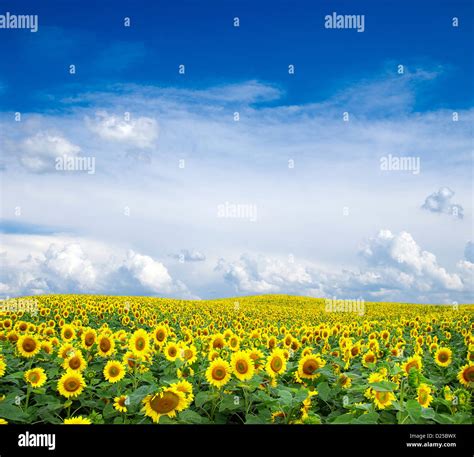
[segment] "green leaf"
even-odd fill
[[[237,403],[235,400],[234,395],[224,395],[220,404],[219,409],[220,412],[229,411],[234,411],[242,408],[243,400],[243,399],[239,397],[238,396],[239,400]]]
[[[336,417],[331,423],[334,424],[348,424],[353,422],[355,418],[356,417],[352,414],[350,413],[346,413]]]
[[[195,398],[195,403],[197,407],[201,407],[206,403],[216,398],[216,394],[208,391],[202,391],[197,394]]]
[[[415,400],[408,400],[406,403],[406,409],[409,415],[413,422],[417,423],[420,419],[421,418],[422,410],[421,405]]]
[[[201,424],[207,422],[207,419],[201,416],[196,412],[192,410],[186,410],[179,413],[179,418],[180,418],[182,422],[192,424]]]
[[[289,391],[281,389],[280,388],[277,392],[279,396],[279,401],[281,405],[287,406],[291,405],[293,401],[293,397],[291,393]]]
[[[394,383],[389,381],[379,381],[381,382],[370,383],[370,387],[377,391],[386,392],[391,392],[395,389],[397,388],[397,384]]]
[[[4,402],[0,402],[0,417],[9,420],[19,422],[25,422],[29,419],[28,415],[23,412],[18,406],[9,404]]]
[[[316,388],[318,392],[319,396],[322,400],[326,401],[329,399],[331,392],[331,390],[327,382],[323,382],[319,384],[318,384]]]
[[[379,414],[375,412],[368,412],[370,413],[363,414],[356,419],[353,423],[366,424],[377,424],[379,419]]]

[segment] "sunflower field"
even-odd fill
[[[471,397],[474,384],[474,305],[445,306],[386,303],[366,303],[365,313],[327,312],[322,299],[278,295],[195,301],[152,298],[73,295],[51,295],[5,300],[0,306],[0,423],[139,424],[322,424],[429,423],[456,424],[473,422]]]

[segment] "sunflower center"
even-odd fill
[[[72,336],[72,331],[68,329],[64,332],[64,336],[66,339],[70,339]]]
[[[143,349],[145,346],[145,341],[143,337],[140,337],[136,339],[135,345],[138,350],[143,350]]]
[[[184,352],[184,358],[187,360],[191,359],[193,357],[193,353],[190,349],[186,349]]]
[[[388,392],[380,392],[380,391],[376,393],[376,395],[377,399],[382,403],[388,401]]]
[[[244,374],[248,372],[248,365],[246,361],[244,360],[238,360],[236,364],[236,369],[240,374]]]
[[[178,406],[179,402],[179,397],[175,394],[171,392],[165,392],[160,395],[154,396],[150,403],[150,407],[159,414],[164,414],[168,413],[173,410]]]
[[[474,382],[474,367],[470,366],[464,371],[463,375],[464,379],[468,382]]]
[[[69,392],[75,392],[80,386],[79,382],[76,379],[72,378],[68,378],[64,384],[65,390]]]
[[[36,341],[31,338],[26,338],[24,341],[22,346],[24,351],[27,352],[33,352],[36,348]]]
[[[39,381],[39,377],[38,373],[34,372],[32,373],[30,373],[29,378],[30,382],[35,383]]]
[[[444,362],[446,362],[449,358],[447,354],[445,353],[440,353],[438,357],[439,361]]]
[[[274,357],[271,362],[270,365],[273,371],[277,372],[278,371],[281,369],[283,364],[281,358],[279,357]]]
[[[224,379],[226,375],[226,371],[223,367],[219,366],[218,366],[213,369],[212,374],[213,379],[220,381]]]
[[[101,340],[100,345],[100,349],[104,352],[108,352],[111,348],[111,342],[106,338],[105,338]]]
[[[94,342],[94,336],[92,334],[88,334],[87,336],[86,334],[85,340],[86,346],[91,346]]]
[[[319,366],[316,360],[315,360],[309,359],[311,360],[307,360],[303,365],[303,372],[308,375],[309,375],[313,374],[315,370],[317,370]]]
[[[69,364],[70,368],[74,369],[78,369],[80,366],[80,361],[78,357],[73,357],[69,362]]]
[[[119,375],[120,371],[117,366],[111,366],[109,370],[109,374],[113,377],[115,377]]]
[[[224,342],[222,340],[218,339],[219,340],[215,340],[213,344],[213,348],[219,348],[217,349],[223,348],[224,344]]]
[[[177,352],[176,348],[174,347],[170,347],[172,348],[169,348],[168,352],[169,356],[174,357],[176,356]]]
[[[165,338],[165,334],[163,330],[158,330],[156,333],[156,339],[160,342],[162,342]]]

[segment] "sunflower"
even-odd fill
[[[303,379],[314,379],[320,376],[318,372],[317,374],[317,370],[325,366],[325,361],[321,358],[319,354],[315,355],[309,354],[300,359],[298,366],[298,375]]]
[[[104,333],[100,335],[99,335],[97,343],[98,347],[98,353],[103,357],[107,357],[112,356],[115,350],[115,343],[114,339],[109,335]]]
[[[402,371],[403,369],[405,375],[408,375],[411,369],[414,368],[418,370],[419,371],[421,371],[422,365],[421,357],[419,355],[415,355],[411,357],[402,365]]]
[[[458,373],[457,377],[460,383],[466,387],[470,388],[474,388],[474,363],[468,363],[462,367]]]
[[[184,359],[187,364],[193,364],[197,359],[197,350],[195,346],[193,345],[189,345],[191,346],[184,346],[181,351],[182,359]]]
[[[34,356],[39,352],[41,348],[40,344],[37,339],[33,336],[29,335],[21,335],[17,341],[17,348],[21,356],[26,358],[30,358]]]
[[[165,342],[167,338],[169,333],[167,327],[161,324],[157,326],[153,332],[153,336],[155,343],[156,344],[161,347]]]
[[[434,398],[430,395],[432,390],[430,386],[429,386],[425,383],[421,383],[418,388],[417,391],[417,400],[420,405],[425,408],[427,408],[430,404],[433,399]]]
[[[168,361],[174,361],[178,358],[179,354],[179,349],[178,345],[174,342],[169,342],[165,347],[163,352],[165,356]]]
[[[0,357],[0,377],[4,376],[4,375],[6,371],[6,364],[4,360]]]
[[[84,379],[80,373],[76,371],[71,370],[67,370],[67,372],[59,379],[57,387],[60,394],[67,398],[74,398],[80,395],[84,389],[85,385]]]
[[[64,419],[64,424],[75,425],[89,425],[91,424],[91,420],[85,417],[79,416],[76,416],[72,417]]]
[[[125,366],[121,362],[117,361],[109,360],[103,370],[104,378],[111,383],[115,383],[119,381],[124,378],[126,371]]]
[[[249,355],[253,362],[254,364],[255,370],[257,373],[264,364],[263,362],[264,360],[264,355],[262,351],[256,348],[254,348],[250,350]]]
[[[146,416],[151,418],[157,424],[161,416],[175,417],[177,412],[181,411],[186,408],[186,399],[184,393],[177,390],[173,387],[169,387],[164,389],[159,393],[147,396],[142,400],[144,404],[143,410]]]
[[[143,329],[139,329],[134,332],[129,341],[129,350],[133,352],[136,356],[142,357],[146,355],[150,350],[150,338],[147,332]]]
[[[128,397],[125,395],[121,395],[119,396],[114,398],[114,403],[113,405],[116,410],[123,413],[127,412],[127,401]]]
[[[95,343],[97,339],[97,334],[95,330],[90,328],[87,328],[81,335],[81,339],[82,345],[84,349],[91,349],[92,347]]]
[[[194,399],[193,391],[193,387],[191,383],[185,380],[182,380],[172,385],[169,387],[173,387],[180,392],[181,392],[185,395],[186,401],[187,402],[186,407],[187,407],[191,404]]]
[[[74,326],[67,324],[62,327],[61,332],[61,338],[65,341],[70,341],[76,338],[76,332]]]
[[[272,352],[267,359],[266,367],[266,372],[273,378],[282,373],[286,370],[286,366],[287,362],[284,353],[281,349],[275,348]]]
[[[0,418],[0,425],[4,425],[8,424],[8,421],[4,420],[6,419]]]
[[[209,383],[214,386],[219,388],[225,385],[230,380],[231,374],[231,368],[228,362],[221,358],[217,358],[210,364],[206,371],[206,378]]]
[[[255,372],[253,361],[249,355],[249,354],[243,351],[238,351],[232,354],[231,361],[231,367],[234,374],[239,380],[244,381],[250,380],[253,376]]]
[[[441,347],[436,351],[435,356],[435,360],[436,364],[442,367],[446,367],[450,365],[452,361],[452,350],[446,347]]]
[[[53,347],[51,343],[46,341],[42,342],[41,343],[41,350],[48,354],[51,354],[53,351]]]
[[[33,387],[40,387],[44,385],[47,379],[46,373],[45,372],[43,368],[36,368],[28,370],[24,374],[24,379]]]
[[[352,384],[352,380],[350,377],[343,373],[339,374],[338,383],[342,388],[346,389],[350,388]]]
[[[63,364],[63,368],[67,370],[68,369],[80,371],[84,371],[87,366],[87,363],[84,358],[81,352],[82,351],[77,350],[64,360]]]
[[[376,363],[377,359],[377,358],[374,352],[370,350],[363,355],[362,362],[363,366],[366,367],[370,364]]]
[[[392,402],[396,399],[395,395],[391,392],[385,391],[374,391],[373,394],[373,398],[374,402],[378,409],[384,409],[392,404]]]

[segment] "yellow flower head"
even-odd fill
[[[218,358],[212,361],[206,371],[206,378],[209,383],[214,386],[220,388],[227,384],[229,382],[231,375],[231,368],[228,362],[220,358]]]
[[[318,355],[309,354],[302,357],[299,362],[298,367],[298,374],[300,378],[305,379],[314,379],[319,377],[317,370],[325,366],[325,361]]]
[[[175,417],[177,412],[184,410],[186,407],[186,399],[184,393],[177,390],[173,387],[167,387],[162,392],[152,395],[146,396],[143,400],[144,406],[143,410],[146,416],[151,418],[157,424],[161,416]]]
[[[68,370],[65,374],[64,373],[58,382],[57,387],[60,394],[67,398],[76,398],[83,392],[85,385],[84,379],[80,373],[72,370]]]
[[[253,361],[248,353],[243,351],[238,351],[232,354],[231,361],[231,365],[232,371],[237,378],[242,381],[246,381],[251,379],[255,372]]]
[[[24,379],[33,387],[40,387],[44,385],[47,379],[46,373],[45,372],[43,368],[34,368],[29,370],[24,373]]]
[[[124,378],[126,371],[125,366],[121,362],[112,360],[108,361],[104,368],[103,372],[105,379],[111,383],[115,383],[119,381]]]

